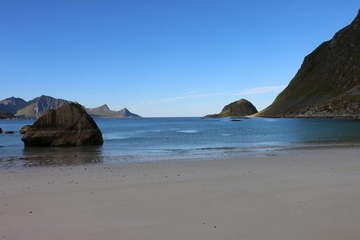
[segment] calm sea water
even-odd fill
[[[339,119],[277,119],[257,118],[241,119],[241,121],[233,121],[229,119],[173,118],[141,118],[137,119],[95,119],[103,134],[104,142],[103,146],[95,147],[47,148],[24,148],[18,129],[27,124],[32,124],[35,120],[0,120],[0,126],[3,131],[12,130],[17,132],[10,135],[0,134],[0,167],[17,167],[27,165],[77,164],[86,163],[110,163],[161,160],[165,159],[222,158],[252,154],[262,154],[267,151],[271,150],[318,144],[337,144],[360,143],[360,121]]]

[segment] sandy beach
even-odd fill
[[[37,167],[21,169],[0,169],[0,239],[43,240],[93,239],[152,240],[217,240],[221,239],[284,240],[356,240],[360,239],[360,148],[348,148],[301,150],[290,152],[273,152],[260,157],[249,157],[234,159],[159,161],[110,165],[93,165],[50,167]]]

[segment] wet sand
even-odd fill
[[[207,240],[211,239],[298,240],[356,240],[360,239],[360,148],[339,148],[333,149],[302,150],[291,152],[271,152],[266,156],[216,160],[196,160],[166,161],[109,165],[94,165],[47,167],[37,167],[21,169],[0,169],[0,239],[43,240],[91,239],[154,240],[182,240],[186,239]]]

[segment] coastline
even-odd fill
[[[50,166],[92,164],[105,164],[167,160],[191,160],[232,158],[257,157],[275,151],[288,151],[293,148],[316,147],[359,144],[360,126],[357,121],[341,120],[318,120],[274,119],[253,118],[244,120],[239,124],[228,120],[204,120],[197,118],[168,118],[164,119],[157,118],[153,119],[120,120],[106,119],[98,119],[97,124],[102,130],[105,143],[100,147],[43,148],[39,147],[28,148],[23,146],[20,133],[8,136],[2,135],[0,141],[0,168],[20,168],[32,166]],[[9,121],[6,126],[10,129],[20,129],[26,122]]]
[[[347,148],[360,148],[360,144],[357,140],[352,142],[348,141],[343,142],[335,141],[332,143],[304,143],[295,145],[283,146],[263,146],[239,148],[233,147],[211,148],[206,149],[202,152],[196,151],[188,151],[182,150],[169,153],[154,153],[127,155],[111,155],[107,156],[102,154],[101,148],[96,146],[84,147],[41,147],[24,148],[22,156],[6,156],[0,157],[0,169],[10,169],[17,170],[32,167],[48,167],[71,166],[96,165],[112,165],[132,163],[158,162],[167,161],[189,161],[218,160],[252,158],[259,158],[269,156],[275,156],[279,154],[294,153],[301,151],[313,150]]]
[[[130,163],[23,168],[19,169],[0,169],[0,239],[9,239],[129,239],[195,239],[199,240],[206,239],[308,239],[313,240],[360,239],[359,227],[360,213],[357,202],[360,198],[359,183],[360,169],[359,146],[331,148],[304,148],[287,151],[270,151],[262,156],[217,159],[161,161]]]

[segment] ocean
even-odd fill
[[[214,159],[267,154],[272,151],[291,149],[299,147],[318,146],[329,146],[343,144],[360,144],[360,121],[345,119],[294,119],[258,118],[232,119],[228,118],[214,119],[190,118],[134,118],[132,119],[94,119],[103,133],[104,142],[103,146],[81,147],[24,147],[19,130],[23,125],[32,124],[35,120],[0,120],[0,127],[5,131],[13,130],[16,134],[0,134],[0,168],[8,168],[29,166],[66,165],[91,163],[102,164],[187,159]]]

